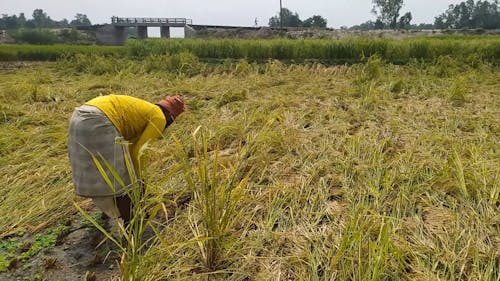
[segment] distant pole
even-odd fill
[[[282,0],[280,0],[280,29],[283,29],[283,19]]]

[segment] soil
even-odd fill
[[[102,234],[99,230],[85,222],[83,218],[78,214],[74,214],[71,219],[70,228],[59,235],[57,239],[56,244],[53,248],[43,250],[29,259],[22,262],[12,261],[8,272],[0,273],[0,280],[35,280],[39,281],[46,280],[64,280],[68,281],[77,280],[109,280],[116,279],[120,276],[119,265],[119,257],[116,246]],[[21,239],[27,241],[33,241],[33,236],[26,236]],[[106,226],[108,230],[112,227],[111,222],[108,222]],[[100,215],[95,209],[90,213]],[[25,242],[29,245],[30,242]]]

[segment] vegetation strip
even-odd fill
[[[392,63],[407,63],[413,60],[433,61],[441,56],[448,56],[460,60],[477,60],[496,63],[500,62],[500,36],[482,37],[472,36],[462,37],[420,38],[399,40],[389,39],[347,39],[337,40],[315,39],[293,40],[284,39],[260,40],[226,39],[222,40],[180,39],[161,40],[163,39],[130,40],[127,46],[123,47],[51,45],[50,46],[14,45],[0,45],[0,61],[28,60],[37,61],[51,61],[74,56],[78,54],[90,54],[106,56],[125,57],[136,59],[142,59],[151,55],[171,55],[188,52],[203,60],[218,59],[246,59],[250,61],[265,61],[271,59],[302,62],[311,60],[334,64],[353,63],[360,62],[373,55],[377,55],[386,61]]]

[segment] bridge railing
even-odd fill
[[[191,19],[181,18],[132,18],[116,17],[112,17],[112,24],[179,24],[181,25],[192,24],[192,20]]]

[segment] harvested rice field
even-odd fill
[[[350,65],[290,64],[272,60],[258,64],[240,60],[208,65],[189,53],[174,56],[162,55],[147,57],[140,61],[130,59],[81,55],[55,62],[3,63],[0,70],[0,280],[181,280],[500,280],[500,73],[498,65],[482,61],[466,62],[444,55],[429,63],[412,60],[403,65],[393,65],[374,55],[363,63]],[[67,152],[68,122],[74,108],[94,97],[111,93],[130,95],[154,102],[166,95],[183,94],[188,108],[168,130],[162,139],[150,142],[144,151],[147,194],[140,201],[138,215],[128,234],[120,233],[118,222],[104,222],[91,202],[74,194]]]

